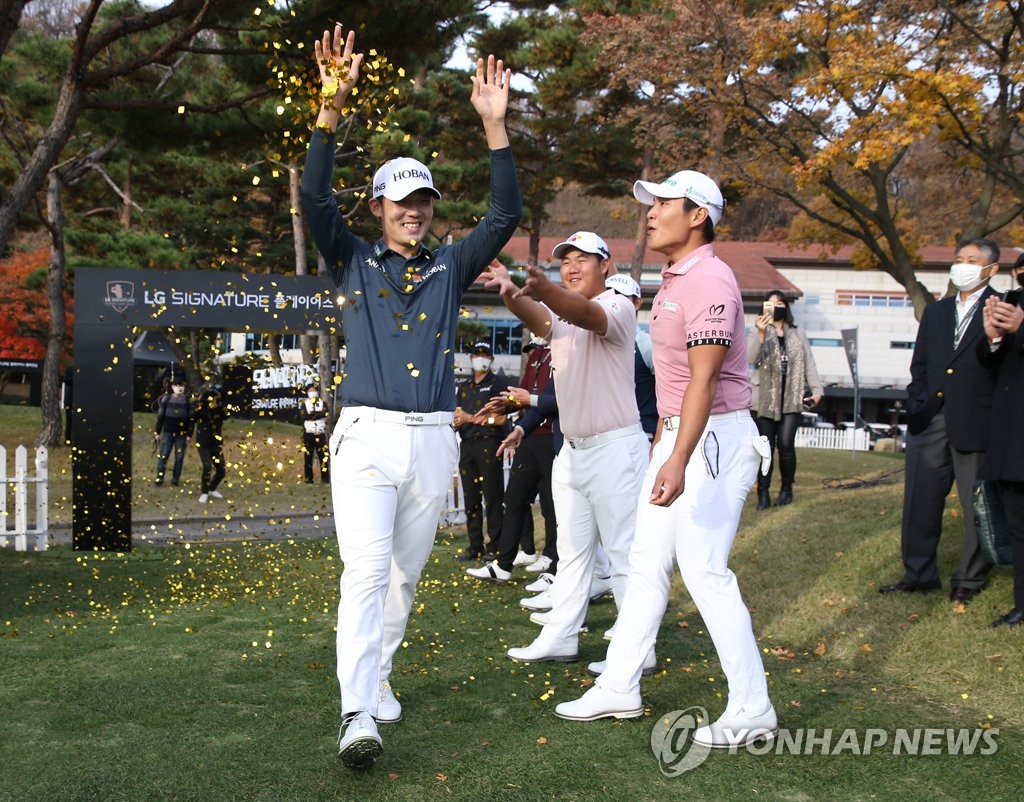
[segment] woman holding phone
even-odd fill
[[[824,394],[808,341],[796,325],[788,302],[781,291],[773,290],[766,296],[761,314],[755,321],[755,330],[748,339],[748,361],[757,368],[759,389],[752,410],[759,432],[768,439],[773,451],[777,448],[781,486],[776,505],[787,505],[793,500],[792,489],[796,466],[795,436],[801,420],[801,412],[816,406]],[[771,507],[770,489],[775,460],[766,475],[758,473],[758,512]],[[807,387],[811,394],[805,397]]]

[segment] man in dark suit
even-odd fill
[[[1016,303],[1005,303],[994,297],[989,297],[983,309],[986,339],[979,349],[981,362],[991,362],[1000,365],[993,406],[993,435],[981,474],[982,478],[998,480],[1013,552],[1013,585],[1014,607],[993,622],[992,627],[1017,626],[1024,624],[1024,458],[1024,422],[1020,400],[1024,395],[1024,318],[1019,299]],[[1013,268],[1018,290],[1024,291],[1024,253]]]
[[[978,238],[959,242],[949,276],[958,292],[927,307],[921,319],[912,361],[907,406],[909,436],[906,453],[901,552],[905,570],[900,581],[878,587],[881,593],[930,591],[942,587],[936,559],[945,501],[955,479],[962,512],[963,538],[960,563],[951,579],[950,601],[967,604],[985,587],[991,566],[981,552],[973,514],[972,489],[988,445],[996,369],[980,363],[977,353],[979,342],[985,338],[981,314],[987,298],[995,294],[987,284],[999,268],[999,246],[990,240]]]

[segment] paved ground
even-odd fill
[[[164,518],[146,519],[132,519],[133,545],[196,542],[229,542],[261,540],[271,542],[291,539],[335,537],[334,517],[329,514],[293,513],[288,515],[273,514],[235,515],[228,519],[209,516],[179,517],[171,521]],[[50,526],[49,542],[54,545],[71,545],[73,540],[71,525]],[[465,523],[462,511],[453,509],[445,512],[439,524],[443,529]],[[29,535],[30,548],[35,544],[35,535]]]
[[[299,513],[286,516],[278,515],[239,515],[226,520],[222,518],[214,519],[208,516],[181,517],[171,521],[164,519],[132,519],[133,545],[140,545],[144,543],[159,544],[212,541],[223,542],[250,540],[276,541],[299,538],[330,537],[334,535],[334,522],[332,516]],[[50,543],[57,545],[71,544],[73,539],[71,527],[66,525],[50,527]],[[30,543],[34,541],[34,535],[29,536]]]

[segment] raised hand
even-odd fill
[[[484,281],[484,286],[490,289],[498,289],[500,295],[503,296],[515,297],[519,291],[519,287],[513,282],[507,268],[495,259],[483,273]]]
[[[476,74],[471,77],[472,85],[471,102],[485,124],[489,122],[503,122],[507,111],[511,76],[511,70],[505,68],[502,61],[489,54],[486,63],[482,57],[477,60]]]
[[[340,111],[339,107],[344,101],[357,81],[363,57],[363,53],[353,53],[355,42],[355,31],[349,31],[346,37],[340,23],[335,26],[332,39],[331,31],[325,30],[321,40],[314,42],[314,50],[321,81],[321,94],[323,103],[333,103],[336,111]]]

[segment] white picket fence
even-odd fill
[[[795,439],[795,447],[865,451],[869,450],[870,437],[867,429],[835,429],[800,427],[797,431]]]
[[[36,449],[35,466],[35,476],[28,476],[28,452],[25,446],[18,446],[15,450],[15,468],[12,477],[7,474],[7,450],[0,445],[0,547],[7,547],[13,538],[15,551],[28,551],[28,535],[34,535],[35,551],[46,551],[48,544],[48,450],[41,446]],[[33,527],[29,526],[29,486],[34,486],[35,516]],[[12,529],[8,501],[13,489],[14,511]]]

